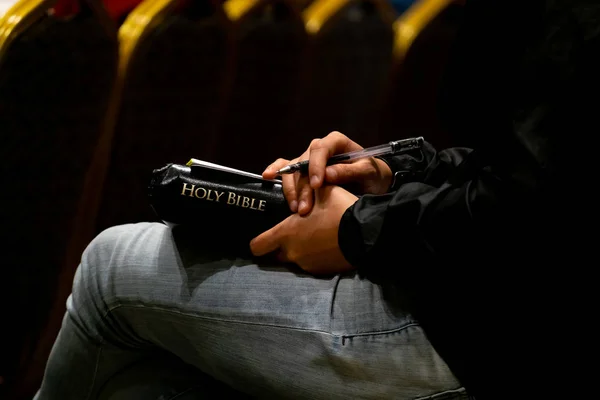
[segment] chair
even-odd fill
[[[391,0],[391,4],[395,11],[399,14],[401,14],[405,12],[415,1],[416,0]]]
[[[414,136],[422,136],[436,147],[445,148],[454,144],[440,117],[440,92],[448,59],[462,16],[463,5],[461,1],[447,0],[418,0],[403,14],[394,23],[395,38],[394,43],[394,61],[391,72],[389,90],[386,96],[387,100],[382,113],[379,133],[382,142]]]
[[[216,129],[230,83],[231,69],[230,53],[231,43],[229,24],[218,1],[194,1],[183,3],[172,0],[146,0],[129,15],[119,30],[120,54],[119,78],[107,119],[107,128],[97,161],[98,171],[106,170],[106,176],[98,180],[104,184],[96,232],[117,224],[157,220],[148,202],[146,189],[152,170],[170,162],[186,163],[191,157],[208,159],[213,154]]]
[[[377,119],[377,113],[387,82],[391,63],[393,36],[392,22],[395,14],[387,1],[367,0],[316,0],[307,7],[303,14],[306,29],[309,35],[309,47],[304,66],[305,74],[302,82],[303,92],[295,114],[286,133],[297,145],[295,155],[304,150],[312,138],[326,136],[330,131],[337,130],[343,132],[365,146],[378,144],[373,126]]]
[[[91,240],[82,234],[93,224],[93,212],[85,209],[82,204],[90,160],[99,137],[111,87],[116,74],[117,50],[116,31],[97,2],[91,0],[82,2],[81,12],[69,19],[60,19],[48,12],[51,2],[40,0],[21,0],[6,14],[0,25],[0,117],[2,193],[1,219],[4,228],[0,234],[5,274],[2,280],[3,305],[11,304],[3,318],[9,329],[4,329],[0,358],[3,395],[29,397],[38,385],[49,352],[60,325],[77,260],[81,253],[82,241]]]
[[[102,0],[103,7],[110,18],[119,24],[119,26],[124,19],[131,11],[137,7],[141,0]],[[79,12],[80,8],[79,4],[79,0],[58,0],[53,7],[53,12],[55,16],[66,18]]]
[[[289,150],[288,143],[293,142],[286,134],[285,129],[297,95],[301,64],[303,58],[307,37],[301,15],[293,3],[280,0],[230,0],[224,4],[224,8],[233,25],[235,34],[235,68],[232,89],[225,114],[219,129],[216,161],[229,166],[259,173],[277,157]]]

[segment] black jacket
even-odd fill
[[[387,195],[363,195],[343,216],[339,231],[339,244],[346,258],[372,279],[394,279],[407,298],[407,305],[420,321],[434,346],[463,384],[479,398],[523,398],[528,389],[534,393],[556,386],[569,366],[561,357],[570,351],[563,324],[571,320],[567,292],[578,264],[574,255],[580,251],[576,214],[586,208],[581,191],[588,188],[575,183],[581,171],[582,149],[600,130],[596,121],[600,48],[600,2],[575,0],[500,2],[488,0],[467,2],[465,23],[458,37],[448,72],[440,108],[453,135],[458,135],[461,147],[437,152],[428,144],[422,154],[406,155],[387,159],[393,170],[411,170]]]

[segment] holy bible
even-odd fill
[[[195,159],[191,159],[186,165],[168,164],[152,172],[148,193],[151,205],[158,218],[170,227],[183,226],[207,240],[237,248],[247,249],[251,239],[274,226],[292,213],[283,194],[281,180],[265,180],[259,175]]]

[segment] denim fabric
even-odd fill
[[[211,378],[238,392],[261,398],[467,399],[467,395],[427,339],[418,323],[402,307],[402,302],[391,284],[375,284],[354,272],[328,277],[313,277],[292,266],[227,257],[190,237],[180,236],[162,224],[141,223],[116,227],[103,231],[86,249],[76,274],[63,325],[50,356],[37,400],[59,399],[66,400],[140,398],[149,399],[198,398],[210,392]]]

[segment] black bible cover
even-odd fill
[[[171,227],[183,226],[208,240],[232,247],[247,249],[250,240],[285,219],[291,212],[283,194],[281,180],[265,180],[259,175],[193,159],[185,165],[169,164],[153,171],[148,193],[151,205],[158,218]]]

